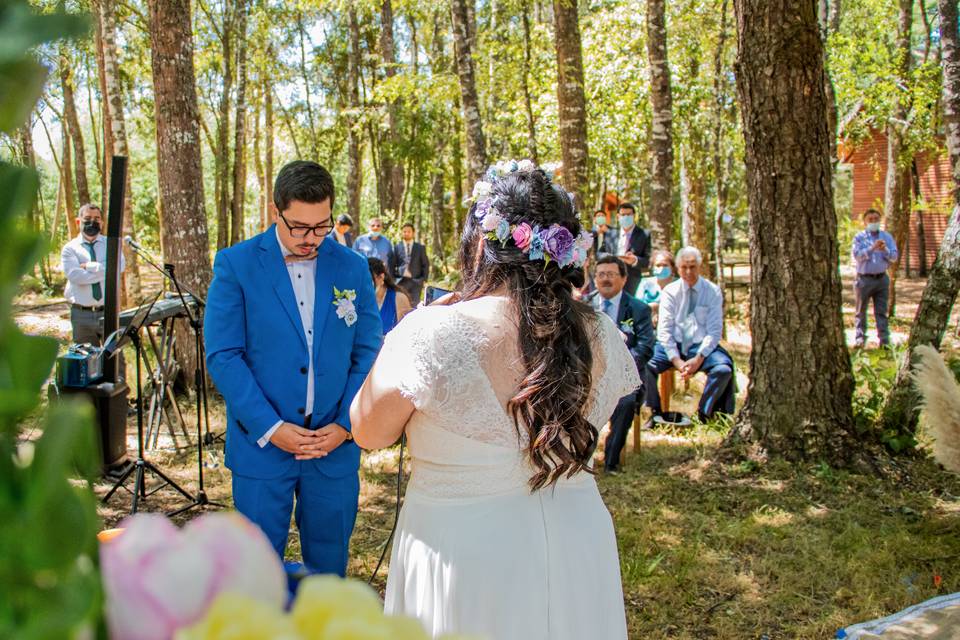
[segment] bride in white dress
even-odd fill
[[[413,467],[392,550],[386,594],[386,611],[417,617],[432,635],[455,632],[496,640],[624,639],[626,626],[616,541],[611,519],[590,471],[599,428],[608,420],[619,398],[640,386],[638,372],[619,331],[607,317],[572,299],[571,287],[582,285],[582,265],[590,237],[582,233],[571,199],[540,170],[515,164],[491,173],[465,223],[461,252],[464,287],[455,304],[426,307],[412,312],[387,336],[382,352],[351,408],[352,432],[357,443],[367,449],[389,446],[406,432]]]

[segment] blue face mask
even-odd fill
[[[873,223],[868,223],[866,228],[870,232],[875,233],[879,231],[880,231],[880,224],[879,222],[875,222]]]
[[[373,239],[377,239],[381,236],[381,232],[379,231],[370,231],[370,235]]]
[[[670,266],[664,266],[660,268],[653,271],[653,275],[658,279],[666,279],[670,277],[672,273]]]
[[[603,225],[607,225],[606,218],[604,217],[599,216],[595,218],[595,226],[598,228]]]
[[[620,215],[619,220],[621,228],[630,228],[634,226],[635,219],[633,215]]]

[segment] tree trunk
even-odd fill
[[[253,141],[253,155],[255,174],[258,186],[257,214],[258,226],[259,231],[262,232],[267,229],[266,205],[264,185],[266,180],[264,172],[263,157],[261,151],[262,137],[260,118],[259,102],[255,97],[253,101],[254,106],[253,121],[254,126]]]
[[[299,50],[300,54],[299,63],[300,74],[304,84],[304,92],[305,104],[310,135],[310,151],[313,158],[320,158],[319,148],[318,133],[316,128],[311,98],[311,88],[307,66],[306,49],[307,34],[303,22],[303,18],[302,11],[298,10],[297,15],[297,23],[299,38]]]
[[[215,171],[215,195],[217,227],[217,249],[219,250],[229,245],[230,233],[230,160],[229,149],[231,97],[233,78],[233,50],[234,30],[233,3],[225,0],[221,37],[223,65],[222,71],[221,90],[217,122],[217,150],[214,155]]]
[[[843,333],[836,218],[831,177],[830,134],[826,116],[823,49],[814,3],[801,0],[734,0],[739,37],[736,77],[743,122],[750,225],[751,287],[750,304],[751,356],[747,400],[725,442],[729,446],[751,441],[767,454],[798,460],[823,460],[837,464],[848,463],[856,449],[851,406],[853,379]]]
[[[650,98],[652,113],[652,130],[651,151],[652,163],[649,212],[652,246],[667,249],[672,248],[674,235],[672,191],[673,169],[672,102],[670,74],[667,57],[667,40],[665,10],[665,0],[647,0],[646,26],[647,30],[647,45],[650,70]]]
[[[392,98],[387,105],[387,130],[381,138],[380,147],[380,172],[382,208],[396,215],[401,215],[401,202],[403,197],[405,177],[403,163],[397,159],[400,142],[400,136],[397,111],[398,107],[396,100]],[[388,80],[397,74],[394,31],[394,18],[391,0],[383,0],[381,4],[381,28],[379,46],[384,75]]]
[[[451,11],[456,65],[459,81],[462,113],[466,131],[466,137],[468,176],[471,186],[483,177],[487,168],[486,144],[483,129],[478,96],[475,83],[475,71],[471,41],[471,34],[474,28],[469,19],[468,6],[473,0],[451,0]]]
[[[194,68],[190,0],[149,0],[151,56],[155,102],[159,196],[163,213],[161,231],[165,262],[176,265],[178,278],[201,296],[205,296],[212,276],[210,261],[201,158],[201,140]],[[178,358],[184,373],[188,375],[195,370],[197,355],[186,323],[177,323]]]
[[[887,167],[884,196],[884,214],[887,229],[893,236],[899,251],[898,259],[891,265],[889,313],[892,317],[895,313],[896,303],[896,283],[900,264],[906,249],[905,244],[909,229],[909,221],[912,208],[910,170],[912,159],[908,155],[904,142],[908,106],[907,96],[901,93],[894,112],[892,121],[887,124]],[[899,0],[897,41],[898,75],[897,84],[905,88],[909,82],[911,63],[911,43],[913,0]]]
[[[720,31],[714,58],[713,96],[714,100],[713,129],[713,164],[716,204],[713,222],[714,228],[714,282],[723,289],[724,285],[723,260],[724,242],[724,218],[726,211],[727,191],[725,165],[723,156],[724,114],[724,107],[726,100],[724,89],[723,60],[727,35],[728,0],[721,0],[721,12]]]
[[[274,140],[273,97],[272,83],[265,79],[263,85],[265,106],[264,111],[265,145],[264,178],[263,188],[265,196],[265,207],[262,213],[264,229],[272,224],[270,213],[270,206],[273,202]]]
[[[559,133],[563,165],[562,174],[565,188],[576,196],[578,208],[582,211],[588,200],[588,144],[581,41],[578,16],[577,0],[554,0],[554,19],[556,54],[558,69],[558,79],[557,83],[559,119]]]
[[[109,160],[113,154],[113,142],[109,103],[106,80],[103,34],[105,26],[103,3],[109,0],[93,0],[92,6],[96,18],[95,41],[95,49],[100,99],[103,141],[103,150],[102,157],[98,152],[98,165],[100,172],[100,181],[101,189],[99,202],[101,210],[106,211],[109,183]]]
[[[348,101],[350,113],[347,119],[348,129],[347,211],[352,218],[357,229],[361,228],[360,212],[363,174],[362,157],[363,152],[362,145],[363,136],[360,119],[360,102],[359,83],[361,55],[359,25],[355,8],[351,5],[348,15],[350,42],[348,57]]]
[[[704,258],[703,273],[710,273],[710,245],[708,239],[706,216],[706,189],[705,168],[697,161],[696,154],[705,146],[697,132],[690,130],[691,140],[689,146],[681,153],[681,164],[683,245],[698,247]]]
[[[927,344],[939,349],[950,318],[950,314],[960,289],[960,38],[958,34],[958,17],[957,0],[939,0],[943,82],[942,87],[943,116],[954,187],[954,207],[941,243],[937,258],[930,272],[908,339],[907,352],[896,379],[882,410],[879,423],[883,432],[901,434],[911,437],[916,432],[919,395],[911,378],[914,350],[918,345]]]
[[[527,146],[529,157],[535,164],[539,165],[536,135],[536,124],[532,107],[532,101],[529,86],[529,81],[532,53],[529,13],[529,1],[523,3],[521,15],[524,37],[522,86],[527,128]]]
[[[74,166],[77,194],[81,205],[91,202],[86,170],[86,159],[82,131],[80,126],[75,104],[74,87],[69,60],[66,48],[61,48],[61,52],[59,64],[60,76],[64,102],[64,111],[69,137],[72,141],[74,156]]]
[[[99,4],[103,29],[102,35],[104,72],[106,87],[106,96],[109,103],[111,133],[114,155],[130,157],[127,140],[121,83],[116,52],[116,17],[115,8],[111,0],[100,0]],[[126,268],[123,277],[125,295],[121,299],[122,304],[129,305],[141,298],[141,288],[138,256],[123,242],[122,249],[126,264]],[[124,236],[136,237],[132,206],[132,191],[130,184],[132,170],[127,170],[126,179],[122,227]]]
[[[246,98],[247,72],[246,54],[247,50],[247,19],[248,9],[246,0],[236,0],[236,33],[238,46],[237,63],[238,85],[235,119],[235,137],[231,210],[230,244],[236,244],[244,239],[244,212],[246,169],[245,153],[246,143],[246,122],[247,102]]]
[[[71,227],[76,226],[76,208],[73,191],[71,154],[69,128],[61,126],[62,146],[62,162],[60,174],[60,181],[62,186],[65,214],[67,221],[74,220],[73,225],[67,225],[72,237],[76,234]],[[54,209],[54,220],[51,226],[51,241],[55,238],[61,209],[59,205]]]

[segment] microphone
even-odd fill
[[[124,243],[136,250],[145,251],[129,234],[124,237]]]

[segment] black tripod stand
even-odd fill
[[[125,470],[102,500],[105,504],[118,489],[124,485],[131,474],[135,474],[131,514],[138,511],[139,501],[167,486],[171,487],[193,503],[197,499],[162,472],[157,466],[144,458],[143,412],[141,371],[142,357],[142,346],[139,333],[151,309],[159,294],[148,303],[140,307],[128,326],[113,343],[111,356],[116,354],[128,341],[133,343],[136,355],[136,388],[137,434],[138,452],[136,460],[130,463]],[[147,492],[145,475],[150,472],[164,482]],[[173,513],[179,513],[185,510],[181,509]]]
[[[214,437],[210,430],[206,385],[206,375],[202,336],[202,311],[205,305],[204,299],[181,284],[176,276],[174,264],[167,263],[161,268],[148,253],[128,236],[125,241],[130,248],[148,264],[162,274],[174,286],[193,333],[196,358],[194,377],[197,424],[197,437],[198,491],[195,497],[191,496],[191,504],[173,512],[169,515],[176,515],[198,506],[208,506],[223,507],[224,505],[209,500],[204,488],[203,445],[214,443]],[[196,308],[187,302],[184,292],[190,295],[196,303]]]

